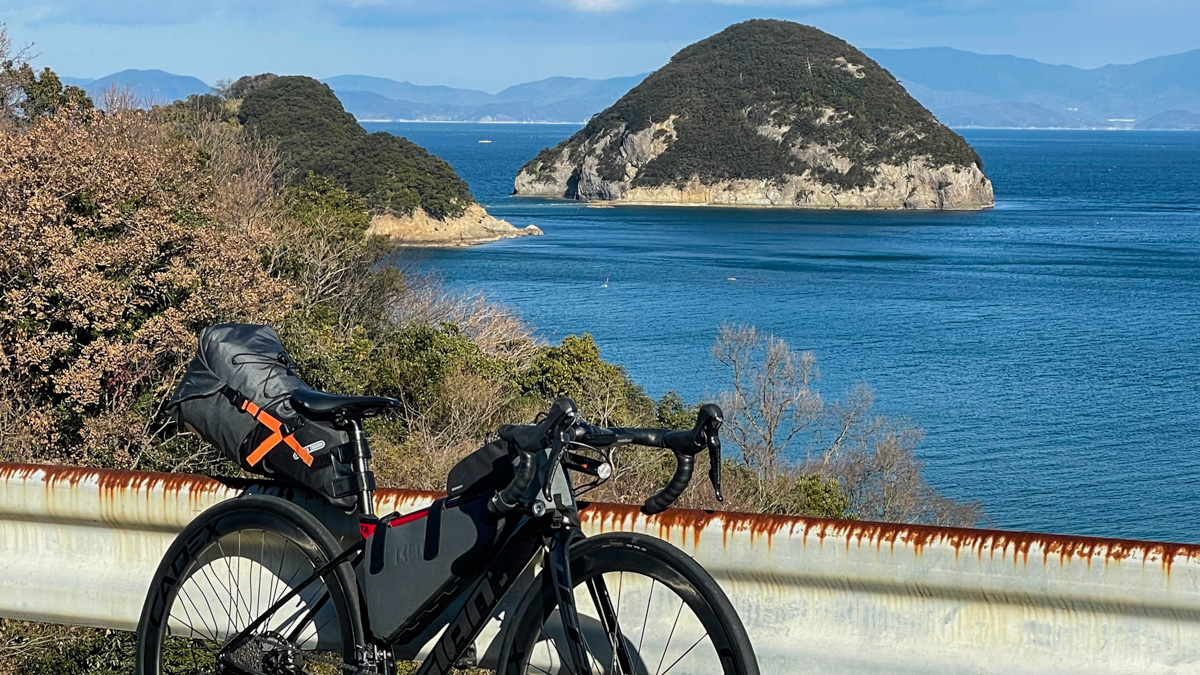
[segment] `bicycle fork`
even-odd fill
[[[560,648],[559,653],[570,673],[577,675],[592,675],[591,666],[586,647],[586,643],[576,606],[570,567],[570,542],[580,536],[577,530],[563,529],[555,533],[550,543],[548,554],[548,568],[556,597],[567,643],[566,654]],[[628,651],[628,646],[620,633],[616,615],[603,577],[598,575],[585,582],[599,615],[601,624],[613,654],[612,665],[619,668],[613,675],[634,675],[633,661]],[[600,675],[610,675],[609,671],[603,670]]]

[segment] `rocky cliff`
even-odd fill
[[[976,209],[993,205],[992,187],[973,148],[914,100],[887,71],[846,42],[810,27],[784,21],[758,20],[738,24],[687,48],[564,142],[541,153],[522,168],[515,181],[515,195],[633,203],[874,209]]]
[[[372,218],[368,233],[387,236],[396,245],[423,247],[453,247],[466,246],[493,241],[530,235],[543,235],[542,230],[532,223],[523,228],[518,228],[503,220],[490,216],[479,204],[473,204],[459,217],[433,218],[419,208],[412,213],[404,216],[386,215],[377,215]]]

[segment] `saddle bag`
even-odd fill
[[[193,431],[247,471],[277,478],[288,484],[313,491],[344,510],[354,506],[359,490],[351,464],[350,433],[327,420],[307,419],[292,407],[291,396],[294,391],[309,388],[298,376],[277,332],[269,326],[246,324],[221,324],[208,327],[200,336],[198,350],[166,408],[178,425]]]

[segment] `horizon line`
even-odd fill
[[[1069,68],[1084,72],[1094,71],[1110,67],[1131,66],[1162,58],[1185,55],[1200,51],[1200,47],[1188,50],[1149,57],[1128,63],[1110,63],[1090,68],[1085,68],[1068,64],[1050,63],[1029,57],[1018,56],[1014,54],[996,54],[976,52],[942,45],[934,46],[901,48],[869,47],[856,48],[865,53],[870,51],[907,52],[930,50],[946,50],[978,56],[1008,58],[1030,61],[1047,66]],[[496,95],[505,90],[514,87],[561,77],[593,81],[602,81],[648,75],[659,69],[655,68],[641,73],[600,78],[594,78],[572,75],[557,75],[519,82],[500,89],[495,92],[469,87],[449,85],[443,83],[425,84],[362,72],[346,72],[320,77],[303,73],[285,73],[280,76],[307,76],[324,83],[328,80],[337,77],[353,76],[372,77],[420,87],[435,87],[439,86]],[[87,86],[99,80],[126,72],[151,72],[156,71],[179,77],[191,77],[212,88],[216,82],[226,79],[235,80],[243,76],[223,78],[211,83],[197,76],[184,73],[175,73],[158,68],[126,68],[92,78],[80,77],[54,70],[61,77],[67,77],[76,80],[86,80],[81,86]]]

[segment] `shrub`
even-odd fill
[[[623,369],[601,359],[598,347],[590,334],[565,337],[560,346],[548,348],[534,358],[527,372],[522,375],[521,382],[523,390],[548,402],[560,397],[570,397],[578,404],[583,415],[594,423],[604,425],[630,426],[648,423],[654,419],[654,404],[641,387],[632,382]]]
[[[0,433],[3,456],[109,466],[138,466],[160,436],[158,410],[195,348],[195,334],[206,325],[227,319],[278,322],[292,302],[290,288],[269,276],[260,263],[255,232],[230,221],[217,208],[220,191],[193,144],[174,138],[142,112],[124,111],[106,115],[93,111],[69,116],[47,115],[31,120],[25,128],[0,128],[0,288],[0,388],[8,394],[6,430]]]
[[[126,675],[134,670],[134,635],[130,633],[78,627],[70,627],[0,619],[0,675]]]
[[[874,520],[964,526],[975,525],[982,514],[978,502],[960,503],[940,495],[924,478],[915,448],[922,435],[920,428],[908,422],[872,414],[873,394],[863,386],[852,389],[844,402],[825,402],[814,388],[817,377],[815,357],[810,353],[797,354],[781,339],[750,327],[722,327],[713,349],[715,360],[725,367],[727,378],[720,400],[726,414],[725,434],[759,478],[761,500],[749,499],[760,510],[807,515],[834,515],[839,509],[844,516]],[[803,439],[802,450],[792,443]]]

